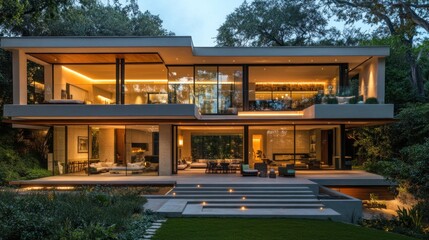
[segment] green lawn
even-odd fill
[[[274,240],[278,239],[293,240],[325,240],[347,240],[351,239],[374,240],[381,240],[385,239],[392,240],[404,240],[413,238],[391,233],[361,227],[353,225],[329,221],[296,219],[251,219],[229,218],[170,218],[157,232],[153,239],[164,240],[175,239],[200,240],[238,240],[242,239],[247,240]]]

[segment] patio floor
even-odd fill
[[[61,185],[152,185],[166,185],[185,184],[230,183],[266,183],[273,184],[277,183],[286,184],[312,184],[317,183],[321,185],[330,186],[385,186],[392,185],[381,176],[360,170],[327,170],[309,171],[301,170],[296,173],[296,178],[277,177],[273,178],[247,177],[242,177],[239,173],[233,174],[220,174],[188,173],[180,172],[179,174],[170,176],[145,176],[133,175],[129,176],[108,174],[104,175],[71,175],[54,176],[32,180],[12,181],[11,185],[31,186],[40,185],[38,186]]]

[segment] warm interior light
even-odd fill
[[[242,112],[238,112],[238,116],[245,117],[249,117],[249,116],[253,117],[257,117],[276,116],[298,116],[300,117],[304,115],[303,111],[272,111],[268,112],[264,111],[257,112],[259,111],[240,111]]]
[[[324,85],[327,83],[323,82],[255,82],[255,84],[262,85],[278,85],[291,84],[296,85],[311,84]]]
[[[64,66],[62,66],[62,69],[68,72],[86,80],[89,81],[94,84],[116,84],[116,79],[93,79],[85,75],[71,69]],[[142,83],[165,84],[169,81],[166,79],[126,79],[125,82],[125,84],[130,83]]]
[[[111,99],[100,95],[97,95],[97,99],[98,98],[106,104],[110,104],[111,103]]]
[[[178,139],[178,144],[179,146],[183,146],[183,136],[179,136]]]

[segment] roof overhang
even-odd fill
[[[360,64],[373,57],[387,57],[390,53],[389,47],[383,46],[351,47],[321,46],[291,47],[194,47],[192,41],[191,37],[184,37],[171,36],[167,37],[25,37],[1,38],[0,47],[7,50],[15,50],[19,49],[24,51],[28,54],[44,54],[97,53],[101,54],[112,53],[158,53],[166,65],[207,64],[322,64],[349,63],[351,68]]]

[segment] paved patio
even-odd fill
[[[133,175],[129,176],[108,174],[104,175],[75,175],[71,176],[67,175],[47,177],[33,180],[14,181],[10,184],[17,185],[37,185],[41,186],[56,185],[101,185],[105,184],[112,185],[166,185],[185,184],[230,183],[267,183],[271,184],[275,183],[288,184],[312,184],[316,183],[327,186],[337,186],[341,185],[360,186],[382,186],[391,185],[382,176],[370,173],[360,170],[345,171],[337,170],[321,170],[317,171],[297,171],[295,178],[275,177],[277,178],[243,177],[239,174],[215,174],[193,173],[189,174],[185,173],[181,173],[171,176],[145,176]]]

